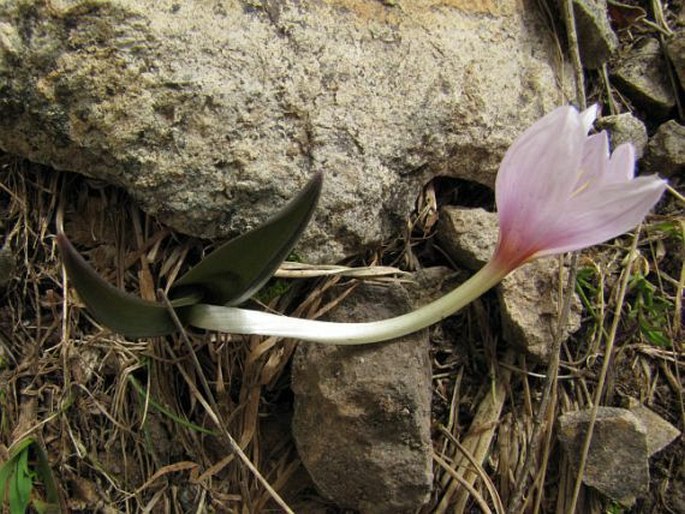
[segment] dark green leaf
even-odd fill
[[[165,335],[174,333],[177,329],[165,306],[156,303],[143,300],[135,296],[122,291],[105,281],[83,258],[75,249],[65,235],[61,233],[57,235],[57,241],[69,279],[90,312],[96,320],[113,330],[130,337],[148,337]]]
[[[317,173],[299,194],[273,217],[257,228],[226,243],[213,252],[176,282],[170,293],[171,298],[177,298],[178,293],[188,286],[201,286],[205,293],[204,302],[222,305],[236,305],[246,300],[264,285],[291,251],[311,218],[320,194],[322,183],[322,173]]]
[[[228,242],[213,252],[174,284],[170,295],[172,304],[182,320],[186,307],[201,301],[219,304],[238,304],[250,297],[267,281],[290,252],[309,221],[318,200],[322,183],[322,174],[316,174],[302,191],[277,214],[258,228]],[[176,326],[164,305],[143,300],[120,290],[105,281],[74,248],[64,234],[60,233],[57,237],[65,268],[73,286],[96,320],[113,330],[130,337],[150,337],[170,334],[176,332]]]

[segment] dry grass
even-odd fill
[[[6,242],[17,258],[16,272],[5,290],[0,311],[1,346],[0,351],[0,450],[5,456],[11,447],[30,435],[47,454],[63,507],[69,511],[138,512],[282,512],[273,495],[231,448],[231,436],[271,486],[296,513],[318,505],[332,513],[339,511],[318,497],[298,459],[289,430],[291,403],[287,367],[295,343],[268,338],[208,334],[144,341],[128,341],[97,326],[68,289],[53,242],[55,211],[61,203],[66,211],[66,231],[98,270],[112,282],[150,299],[204,251],[197,242],[174,233],[138,211],[120,190],[5,157],[2,166],[2,207]],[[682,382],[683,354],[678,304],[683,288],[683,222],[676,199],[668,198],[661,215],[650,218],[641,232],[635,263],[626,268],[630,236],[581,257],[580,279],[588,310],[583,330],[563,346],[559,386],[548,413],[542,418],[541,444],[530,469],[524,507],[526,512],[562,512],[572,493],[575,476],[554,441],[555,414],[592,405],[612,320],[619,314],[618,331],[601,404],[616,405],[629,396],[638,398],[681,429],[685,423]],[[433,330],[435,487],[434,499],[424,512],[505,512],[516,490],[516,479],[528,452],[545,371],[501,343],[495,299],[488,296]],[[296,281],[268,303],[269,308],[315,318],[333,306],[320,303],[323,292],[347,278],[338,269],[331,277]],[[652,497],[640,505],[650,511],[660,511],[684,449],[678,441],[653,460]],[[410,244],[395,244],[396,255],[419,261],[438,255],[430,238],[418,236]],[[608,505],[593,492],[581,490],[583,512],[599,512]],[[647,327],[653,315],[669,345],[656,346]],[[630,274],[628,293],[618,309],[616,298],[622,272]],[[36,499],[47,495],[44,476],[34,478]],[[415,220],[414,235],[420,226],[433,226],[431,215]],[[651,290],[651,305],[646,305],[644,295]]]
[[[0,203],[5,244],[16,258],[16,270],[3,292],[0,307],[0,461],[5,461],[14,446],[32,437],[31,463],[36,469],[43,452],[50,466],[34,477],[34,499],[50,498],[52,478],[62,510],[76,512],[285,512],[343,512],[319,497],[299,460],[289,431],[292,406],[288,364],[296,343],[270,338],[194,333],[172,338],[130,341],[97,326],[69,291],[52,238],[57,207],[64,207],[67,234],[102,275],[119,286],[150,300],[207,250],[199,242],[177,234],[140,212],[124,193],[112,187],[3,156],[0,161]],[[507,512],[519,495],[523,503],[515,512],[540,513],[565,512],[577,502],[579,513],[621,512],[625,511],[585,487],[574,492],[577,477],[556,442],[555,419],[561,413],[598,404],[618,406],[632,396],[683,431],[685,424],[682,299],[685,282],[685,222],[682,199],[670,193],[635,238],[630,235],[580,255],[577,285],[586,307],[583,328],[561,347],[557,387],[550,388],[549,409],[539,411],[547,370],[501,342],[496,300],[488,294],[459,314],[432,328],[435,493],[423,512]],[[441,199],[455,196],[448,180],[440,179],[427,186],[404,236],[378,251],[367,263],[397,265],[407,269],[444,262],[431,237]],[[262,298],[269,309],[315,318],[335,306],[322,304],[323,293],[335,285],[356,283],[350,275],[369,273],[336,268],[323,277],[277,282]],[[651,459],[651,494],[628,512],[672,512],[676,488],[685,484],[683,438]],[[624,100],[613,91],[604,73],[587,87],[612,108]],[[284,270],[283,276],[308,277],[310,269]],[[244,452],[245,461],[234,450],[238,447]],[[677,178],[673,188],[683,190]]]

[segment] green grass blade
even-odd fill
[[[96,320],[114,331],[130,337],[148,337],[166,335],[176,332],[176,327],[165,306],[152,302],[146,301],[118,289],[105,281],[85,260],[76,250],[64,234],[60,233],[57,237],[57,242],[61,252],[64,265],[69,279],[90,312]]]
[[[143,387],[133,376],[129,375],[128,379],[135,389],[143,402],[147,399],[150,405],[157,410],[168,417],[175,422],[184,427],[204,434],[217,435],[215,431],[206,428],[191,422],[177,415],[168,408],[163,405],[152,398],[147,397],[147,392]]]
[[[318,200],[322,184],[322,173],[317,173],[308,183],[301,192],[273,217],[257,228],[226,243],[213,252],[177,281],[171,291],[170,298],[175,298],[178,291],[189,285],[201,286],[205,293],[204,302],[222,305],[236,305],[248,299],[264,285],[291,251],[310,220]]]

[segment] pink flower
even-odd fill
[[[500,227],[499,240],[493,260],[510,270],[534,258],[576,250],[597,244],[617,236],[637,226],[659,199],[666,187],[666,182],[655,175],[634,178],[634,147],[629,144],[620,145],[610,156],[607,132],[587,136],[597,114],[596,105],[580,113],[571,106],[559,107],[528,128],[508,150],[500,166],[496,181],[496,199]]]

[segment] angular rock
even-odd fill
[[[637,417],[631,412],[625,409],[606,407],[599,407],[582,481],[587,485],[593,487],[606,496],[626,506],[634,505],[636,497],[642,497],[649,492],[649,474],[647,437],[645,429]],[[559,438],[572,466],[577,470],[584,439],[589,425],[590,409],[563,414],[559,418]]]
[[[497,289],[501,313],[504,338],[509,342],[523,349],[531,356],[544,362],[549,359],[561,307],[559,291],[565,286],[567,274],[566,268],[562,272],[560,285],[559,261],[555,258],[542,258],[523,265],[504,279]],[[569,336],[580,328],[582,304],[574,292],[571,307],[561,339],[566,340]]]
[[[672,64],[680,83],[681,87],[685,90],[685,28],[680,28],[666,43],[667,54]]]
[[[608,130],[610,134],[610,146],[612,151],[621,144],[626,143],[632,143],[635,148],[636,154],[636,158],[639,159],[643,156],[648,142],[648,137],[646,128],[643,122],[630,113],[622,113],[622,114],[606,116],[599,119],[596,124],[597,128],[601,130]]]
[[[658,128],[655,134],[650,138],[646,155],[644,161],[644,167],[651,172],[657,173],[664,177],[668,177],[682,175],[685,170],[685,127],[674,120],[669,120]]]
[[[477,270],[487,263],[492,255],[497,242],[498,234],[498,224],[496,215],[481,208],[466,208],[446,206],[441,209],[437,227],[437,236],[440,243],[449,256],[457,263],[472,270]]]
[[[573,7],[581,59],[584,66],[589,69],[597,69],[607,62],[618,46],[618,38],[612,29],[607,16],[607,0],[573,0]]]
[[[536,359],[544,361],[549,358],[549,350],[556,328],[558,312],[559,266],[556,257],[536,260],[517,269],[504,279],[497,289],[500,302],[504,335],[506,340],[524,350]],[[469,209],[447,206],[441,209],[437,230],[438,240],[449,256],[458,264],[476,270],[483,266],[493,254],[498,234],[496,214],[480,209]],[[580,328],[581,301],[575,295],[563,337],[567,337]]]
[[[569,96],[558,89],[557,71],[555,46],[536,12],[517,0],[463,3],[403,2],[400,8],[375,1],[277,2],[218,2],[201,6],[192,2],[161,3],[154,0],[39,2],[8,0],[0,6],[0,148],[59,169],[75,171],[125,187],[145,210],[178,230],[200,236],[221,237],[240,232],[264,220],[298,190],[315,170],[325,170],[326,182],[318,214],[298,250],[306,260],[331,262],[399,231],[422,185],[438,173],[492,184],[501,155],[523,129]]]
[[[321,493],[341,506],[356,509],[364,513],[413,513],[429,499],[432,483],[432,450],[430,432],[431,392],[431,372],[427,331],[422,331],[387,343],[365,346],[329,346],[317,344],[300,344],[295,354],[292,370],[292,387],[295,394],[293,433],[301,459]],[[408,295],[400,285],[383,286],[362,284],[331,313],[329,319],[346,322],[381,319],[404,313],[411,309]]]
[[[613,78],[621,90],[643,109],[649,110],[657,117],[664,118],[676,104],[675,96],[667,74],[666,62],[658,40],[650,38],[632,49],[620,63],[613,72]]]
[[[646,431],[648,456],[650,457],[663,449],[680,436],[681,432],[667,421],[650,409],[641,404],[639,401],[633,398],[628,398],[628,409],[639,419]]]

